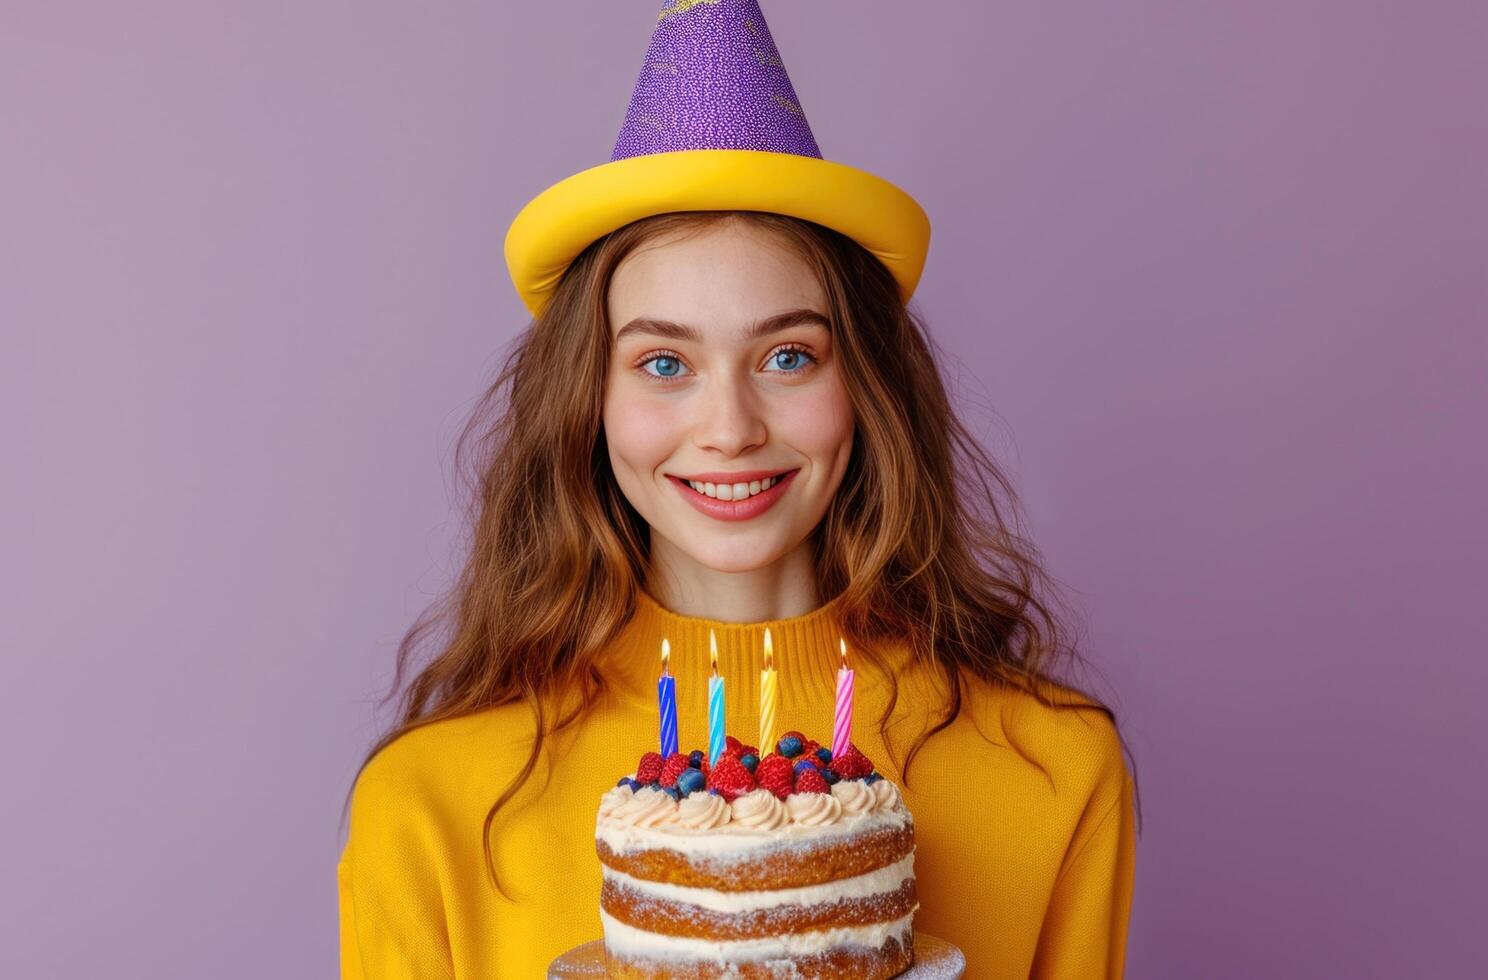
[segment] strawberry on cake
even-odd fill
[[[860,751],[851,745],[839,756],[798,732],[788,732],[766,755],[730,736],[716,766],[710,767],[703,752],[643,755],[635,770],[601,797],[596,827],[596,848],[604,869],[600,902],[608,976],[631,978],[892,977],[908,969],[913,959],[913,915],[916,909],[913,821],[894,782],[882,777]]]

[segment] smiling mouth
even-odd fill
[[[715,483],[689,480],[679,477],[668,475],[672,479],[701,496],[722,501],[740,501],[755,496],[768,490],[797,470],[792,469],[758,480],[733,483]]]

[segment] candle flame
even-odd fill
[[[710,657],[711,671],[713,676],[718,676],[718,652],[715,632],[710,627]]]
[[[764,633],[764,664],[766,670],[773,670],[773,656],[771,634],[767,626]]]
[[[664,676],[667,673],[669,660],[669,641],[664,637],[661,642],[661,648],[662,670]]]
[[[839,637],[841,660],[842,669],[847,669],[847,652],[845,643],[845,639],[840,636]]]

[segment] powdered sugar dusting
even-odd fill
[[[703,962],[723,966],[730,963],[807,955],[843,946],[859,946],[871,949],[881,947],[890,937],[899,936],[907,944],[912,933],[912,913],[899,919],[862,926],[851,926],[747,939],[723,940],[660,935],[635,928],[617,920],[601,909],[600,914],[606,945],[613,951],[626,955],[661,961]]]
[[[808,905],[842,899],[867,897],[897,890],[905,881],[913,879],[913,852],[891,865],[856,876],[831,880],[822,884],[791,888],[779,888],[763,890],[727,891],[642,880],[607,867],[602,867],[602,876],[642,897],[649,896],[669,902],[683,903],[719,912],[741,912],[786,905]]]
[[[964,976],[966,965],[964,956],[958,948],[943,940],[918,932],[914,936],[914,964],[894,980],[960,980]],[[548,980],[578,980],[582,978],[606,977],[608,973],[602,941],[593,941],[570,951],[554,960],[547,972]]]

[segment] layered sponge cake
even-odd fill
[[[716,766],[710,768],[702,752],[644,755],[634,771],[601,797],[596,827],[596,848],[604,869],[600,906],[608,976],[631,978],[894,977],[913,963],[913,916],[919,905],[915,894],[913,821],[894,782],[883,778],[854,746],[840,756],[791,731],[766,755],[730,736]]]

